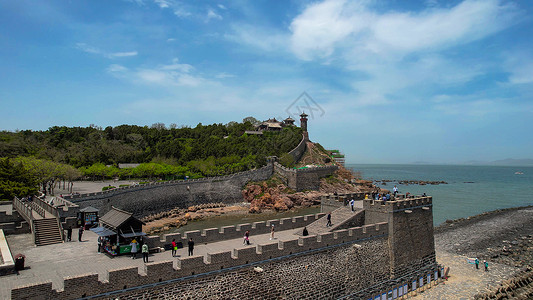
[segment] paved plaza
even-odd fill
[[[36,283],[51,282],[54,289],[63,290],[63,277],[95,273],[99,273],[99,280],[104,280],[108,270],[138,266],[141,273],[143,272],[143,261],[142,256],[139,252],[135,261],[126,255],[113,258],[105,254],[97,253],[97,235],[90,231],[84,231],[81,243],[77,241],[78,233],[75,228],[72,235],[73,241],[63,243],[37,247],[33,244],[31,234],[11,235],[7,238],[12,254],[23,253],[26,257],[25,263],[26,269],[17,274],[0,277],[0,299],[10,299],[11,289],[19,286]],[[195,244],[194,255],[203,255],[228,250],[249,247],[244,245],[242,237],[237,239],[229,240],[206,244]],[[171,257],[171,251],[150,254],[148,263],[167,261],[174,261],[174,267],[177,268],[177,261],[179,257],[187,257],[187,247],[177,250],[177,257]],[[275,238],[282,241],[296,238],[297,229],[275,232]],[[250,238],[251,245],[270,243],[270,234],[253,235],[253,231]]]

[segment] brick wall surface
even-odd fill
[[[233,271],[223,272],[215,275],[195,278],[173,283],[120,294],[120,299],[334,299],[347,294],[351,294],[370,286],[388,280],[389,273],[388,250],[386,238],[380,238],[355,244],[351,244],[311,254],[260,264],[261,272],[256,272],[252,266]],[[116,299],[116,295],[111,297],[102,297],[99,299]]]
[[[133,212],[136,217],[141,217],[179,207],[185,208],[191,206],[199,204],[220,202],[227,203],[234,203],[243,201],[241,190],[244,185],[250,181],[259,181],[268,179],[273,174],[273,168],[271,163],[269,165],[258,170],[248,171],[226,176],[193,180],[183,180],[164,183],[149,184],[124,188],[120,188],[104,192],[86,194],[78,197],[69,198],[69,200],[83,208],[90,206],[94,207],[100,210],[98,214],[102,215],[106,213],[114,206],[127,211]]]
[[[380,281],[389,276],[389,248],[384,240],[389,232],[386,224],[375,224],[360,228],[355,228],[339,234],[331,233],[292,239],[288,241],[279,241],[267,243],[236,250],[211,253],[206,256],[195,256],[178,259],[178,269],[174,269],[171,261],[146,264],[143,270],[138,270],[136,275],[133,268],[113,270],[104,275],[100,282],[96,273],[65,278],[63,290],[54,291],[48,283],[32,286],[42,291],[40,298],[33,293],[25,293],[33,287],[20,287],[12,290],[12,299],[75,299],[128,288],[183,278],[178,288],[182,288],[188,277],[203,275],[197,280],[192,278],[190,289],[201,290],[212,298],[218,295],[218,288],[214,288],[219,278],[228,278],[228,274],[247,274],[250,268],[248,264],[255,263],[265,267],[264,277],[268,275],[268,281],[272,280],[275,284],[264,291],[268,297],[273,297],[283,290],[282,285],[305,278],[294,272],[302,268],[311,268],[306,289],[299,287],[293,291],[295,295],[306,295],[311,296],[315,294],[300,294],[312,285],[315,278],[321,283],[328,282],[332,287],[326,286],[318,295],[339,295],[347,292],[346,288],[351,284],[334,285],[334,283],[343,278],[347,282],[347,277],[360,279],[367,275],[373,280]],[[260,288],[265,282],[260,280],[247,282]],[[365,281],[354,285],[351,292],[369,283]],[[241,293],[239,289],[228,286],[227,293]],[[256,290],[256,294],[250,292],[248,298],[263,295],[261,290]],[[166,284],[152,287],[154,291],[165,288]],[[367,247],[351,246],[354,242],[370,246]],[[229,268],[242,265],[236,273]],[[361,255],[361,249],[367,249],[367,255]],[[197,286],[198,282],[208,283],[204,286]],[[337,267],[346,265],[350,265],[344,270]],[[367,266],[374,266],[374,270],[368,270]],[[209,272],[223,272],[212,274],[203,274]],[[332,273],[336,275],[327,280]],[[306,251],[315,251],[310,255]],[[285,265],[292,265],[288,270]],[[324,273],[315,274],[319,270]],[[121,300],[126,295],[120,295]],[[357,264],[361,268],[354,268]]]

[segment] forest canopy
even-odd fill
[[[92,125],[88,127],[75,127],[55,126],[43,131],[24,130],[15,132],[0,131],[0,157],[16,158],[31,157],[33,162],[49,161],[76,167],[84,176],[105,178],[122,177],[146,178],[153,177],[166,178],[180,176],[198,177],[223,175],[260,167],[266,164],[266,156],[281,156],[297,146],[302,137],[301,128],[293,126],[285,127],[279,132],[265,132],[261,135],[248,135],[244,131],[254,129],[257,119],[247,117],[242,123],[232,122],[226,124],[198,125],[194,128],[186,127],[177,128],[175,124],[168,127],[161,123],[157,123],[150,126],[124,125],[103,128]],[[137,168],[124,170],[118,169],[119,163],[141,163]]]

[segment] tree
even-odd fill
[[[250,123],[255,126],[259,125],[261,122],[255,118],[251,116],[250,116],[248,117],[247,117],[243,119],[243,123],[249,122]]]
[[[11,200],[15,197],[22,197],[34,194],[38,191],[38,182],[36,178],[24,168],[23,163],[12,161],[8,158],[0,158],[0,200]]]

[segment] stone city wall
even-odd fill
[[[298,162],[301,158],[305,152],[307,148],[307,140],[305,135],[303,135],[301,140],[297,147],[290,151],[288,154],[292,156],[295,162]]]
[[[363,204],[365,212],[365,223],[370,224],[378,222],[387,222],[389,227],[389,241],[391,249],[391,257],[392,275],[395,277],[400,277],[428,266],[436,265],[434,237],[433,230],[432,197],[418,197],[420,198],[391,201],[364,200]]]
[[[199,256],[178,258],[176,267],[172,261],[146,264],[141,270],[135,267],[108,271],[100,282],[96,273],[64,278],[63,290],[53,290],[51,282],[25,286],[13,289],[11,294],[12,300],[25,299],[73,299],[96,295],[106,298],[134,299],[160,298],[176,299],[176,297],[195,298],[207,297],[214,299],[219,297],[239,299],[254,298],[260,295],[264,298],[290,297],[294,299],[309,298],[331,298],[353,293],[370,285],[389,279],[389,249],[387,242],[388,228],[387,224],[381,223],[316,235],[269,243]],[[262,267],[259,272],[254,270],[254,266]],[[117,293],[104,295],[113,291]]]
[[[71,202],[75,203],[81,208],[91,206],[100,210],[99,214],[102,215],[109,211],[112,206],[134,213],[135,217],[142,217],[163,211],[167,211],[177,207],[183,208],[204,203],[212,203],[216,202],[231,203],[242,202],[243,199],[241,191],[243,186],[250,181],[259,181],[268,179],[272,175],[273,169],[272,163],[266,166],[257,170],[248,171],[220,177],[185,180],[148,184],[123,188],[114,189],[106,192],[90,193],[69,198]]]
[[[366,193],[344,193],[342,194],[329,194],[321,197],[321,212],[327,212],[332,211],[340,207],[349,205],[349,201],[352,199],[356,200],[363,200]]]
[[[151,183],[125,187],[121,187],[105,191],[79,195],[63,196],[64,199],[78,205],[80,209],[88,206],[92,206],[100,210],[99,214],[102,215],[106,213],[114,206],[133,213],[137,218],[179,207],[185,208],[194,205],[205,203],[221,202],[230,204],[243,201],[241,190],[244,185],[251,181],[260,181],[268,179],[275,173],[284,179],[289,187],[298,191],[309,190],[318,190],[320,183],[320,178],[330,175],[339,167],[331,166],[295,170],[286,168],[276,162],[269,162],[266,166],[256,170],[252,170],[218,177]],[[298,146],[291,151],[291,155],[301,155],[307,146],[305,136]],[[73,217],[78,209],[67,209],[60,212],[62,217]]]
[[[285,182],[288,187],[297,191],[312,190],[318,190],[320,186],[320,179],[327,176],[331,175],[339,168],[333,165],[329,166],[309,168],[305,169],[293,169],[287,168],[276,162],[274,162],[274,172],[282,178]]]
[[[157,236],[152,236],[144,237],[143,241],[148,244],[150,249],[158,248],[171,243],[173,239],[184,244],[191,238],[197,243],[207,243],[244,237],[244,233],[249,230],[251,236],[268,233],[270,232],[270,228],[273,224],[276,231],[281,231],[301,228],[310,224],[324,216],[326,214],[320,213],[319,214],[293,217],[259,222],[255,222],[251,224],[241,224],[234,226],[226,226],[219,228],[206,229],[202,230],[188,231],[182,234],[178,233],[170,234],[166,234],[161,237]]]
[[[6,234],[15,234],[26,233],[30,232],[30,226],[14,208],[11,214],[9,214],[5,211],[0,211],[0,227],[4,232]],[[7,201],[2,204],[12,204],[12,201]]]

